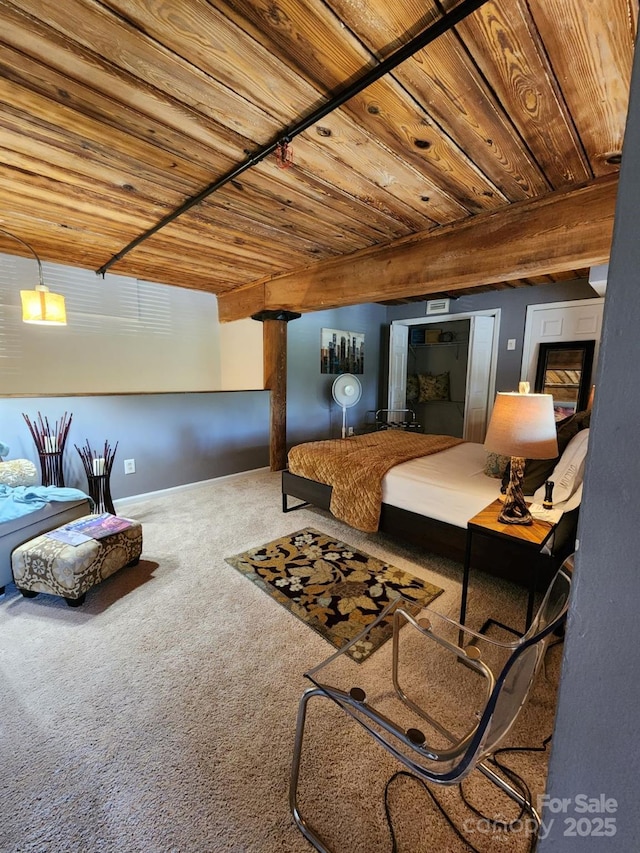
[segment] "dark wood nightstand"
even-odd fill
[[[505,540],[535,555],[540,555],[543,548],[558,525],[535,519],[531,525],[503,524],[498,519],[502,503],[498,498],[468,521],[460,615],[460,624],[465,625],[469,577],[472,555],[472,541],[475,534]],[[528,600],[525,627],[525,633],[531,624],[538,578],[539,560],[534,559],[528,573]],[[459,635],[459,644],[463,645],[464,633],[462,630]],[[518,633],[508,626],[501,625],[508,630]]]

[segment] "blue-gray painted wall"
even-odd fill
[[[91,448],[99,450],[107,439],[112,448],[118,443],[111,479],[112,498],[116,499],[163,489],[269,465],[269,393],[265,391],[224,392],[168,394],[6,398],[0,401],[0,439],[11,447],[8,458],[29,458],[39,467],[38,453],[22,413],[34,422],[39,413],[53,425],[66,412],[72,416],[63,462],[65,484],[86,490],[87,482],[80,456],[73,445],[83,447],[88,439]],[[124,459],[135,459],[136,474],[124,475]]]
[[[331,388],[336,375],[320,374],[320,336],[322,328],[334,328],[347,331],[365,331],[364,374],[359,376],[362,387],[361,401],[347,412],[347,424],[357,427],[365,422],[367,411],[379,408],[379,376],[381,339],[387,323],[387,312],[385,306],[369,304],[306,314],[288,324],[287,417],[287,442],[289,447],[300,442],[341,436],[342,412],[332,399]]]

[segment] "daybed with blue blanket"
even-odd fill
[[[40,535],[91,512],[89,497],[82,491],[72,488],[61,488],[53,486],[21,485],[10,486],[0,482],[0,594],[4,591],[5,585],[12,582],[11,553],[18,546]],[[10,462],[0,462],[0,468],[10,465]]]

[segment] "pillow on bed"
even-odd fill
[[[510,462],[510,457],[493,452],[487,452],[485,464],[483,471],[486,476],[499,479],[503,477],[507,466]]]
[[[418,374],[419,390],[418,402],[425,402],[437,400],[450,400],[450,390],[449,373],[445,372],[437,375],[427,374]]]
[[[586,455],[588,447],[589,430],[587,427],[572,438],[548,479],[554,482],[552,497],[554,505],[566,502],[576,494],[581,487],[583,481]],[[534,502],[543,503],[545,489],[543,484],[534,495]]]
[[[523,494],[532,496],[536,490],[544,484],[547,479],[552,479],[551,475],[556,465],[572,438],[580,431],[588,428],[590,424],[590,411],[582,411],[557,422],[556,427],[559,455],[551,459],[526,459],[523,483]],[[507,465],[502,481],[501,491],[505,493],[510,477],[510,465]]]
[[[411,403],[418,402],[419,398],[419,392],[420,390],[418,376],[417,374],[411,374],[407,376],[406,395],[406,402]]]

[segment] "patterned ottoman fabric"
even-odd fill
[[[125,566],[137,564],[142,551],[142,525],[130,519],[132,526],[98,540],[93,539],[75,546],[41,535],[16,548],[12,554],[12,570],[16,586],[20,591],[34,594],[41,592],[62,596],[69,602],[81,603],[87,590]],[[78,521],[96,516],[88,515]]]

